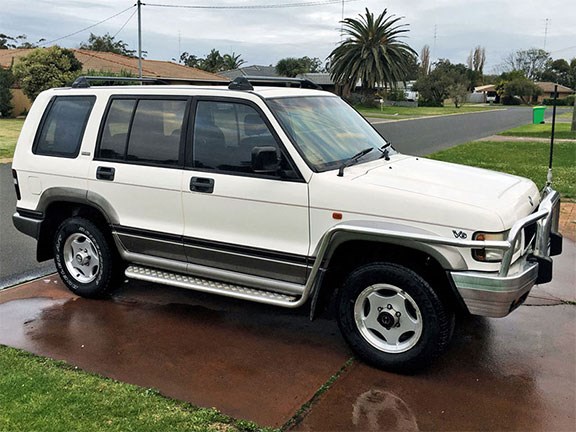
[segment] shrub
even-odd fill
[[[82,69],[82,65],[76,58],[71,50],[66,49],[55,46],[48,48],[38,48],[34,50],[29,54],[21,58],[14,66],[14,76],[25,94],[33,101],[39,93],[50,88],[57,87],[62,87],[71,84],[79,71]]]
[[[0,117],[10,117],[12,113],[13,108],[12,99],[12,95],[10,89],[14,81],[12,73],[10,69],[4,69],[0,67]]]
[[[418,106],[425,107],[442,107],[444,106],[442,102],[434,100],[419,98],[418,101]]]
[[[574,104],[575,97],[574,95],[570,95],[565,98],[556,100],[556,106],[573,106]],[[553,106],[554,104],[554,99],[552,98],[545,98],[542,103],[545,105]]]
[[[378,95],[383,98],[383,99],[391,101],[404,101],[406,100],[405,96],[405,92],[404,89],[396,88],[385,91]]]
[[[519,105],[521,104],[521,100],[520,99],[513,96],[503,96],[502,95],[501,100],[502,105]]]

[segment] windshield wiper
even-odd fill
[[[340,166],[338,174],[339,177],[342,177],[344,173],[344,168],[348,167],[357,163],[360,158],[374,150],[374,147],[370,147],[363,150],[354,155],[347,160]]]

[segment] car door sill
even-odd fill
[[[233,284],[278,293],[290,295],[300,295],[304,292],[305,286],[299,284],[242,273],[194,264],[178,261],[142,254],[122,250],[121,255],[123,259],[131,263],[163,270],[170,271],[226,283]]]

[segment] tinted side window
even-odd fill
[[[187,101],[181,100],[158,100],[139,100],[136,109],[129,138],[127,154],[127,160],[149,163],[168,165],[177,165],[179,160],[180,140]]]
[[[96,99],[94,96],[57,96],[53,100],[47,113],[41,124],[41,129],[36,138],[33,153],[41,155],[56,156],[72,158],[77,156],[89,116]]]
[[[117,99],[112,101],[106,119],[102,132],[100,144],[99,157],[106,159],[124,160],[127,140],[130,123],[135,105],[137,100],[131,99]]]
[[[194,130],[193,153],[194,167],[214,169],[224,171],[252,173],[251,162],[252,148],[257,147],[272,146],[278,149],[278,144],[266,124],[255,109],[250,106],[238,103],[206,101],[199,101],[197,105]]]

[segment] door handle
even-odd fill
[[[192,177],[190,181],[190,190],[192,191],[206,193],[212,193],[214,189],[214,179],[210,178]]]
[[[115,168],[111,167],[105,167],[101,166],[97,168],[96,173],[96,178],[100,180],[114,181],[115,172]]]

